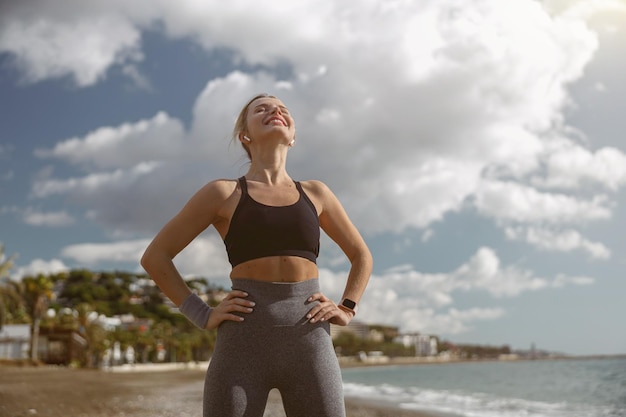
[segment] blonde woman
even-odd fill
[[[233,138],[241,143],[250,159],[249,171],[242,177],[234,180],[219,179],[208,183],[193,196],[176,216],[167,223],[147,248],[141,263],[160,288],[194,324],[203,329],[218,329],[216,346],[207,372],[204,391],[204,417],[263,416],[269,391],[275,387],[280,391],[286,413],[290,417],[314,416],[345,417],[341,375],[330,335],[330,323],[346,326],[353,318],[372,271],[372,256],[363,239],[330,189],[320,181],[294,181],[286,171],[286,161],[289,151],[295,144],[295,122],[285,105],[276,97],[264,94],[252,98],[242,109],[234,129]],[[231,266],[232,290],[218,306],[211,308],[189,289],[173,264],[173,258],[211,224],[223,238]],[[320,227],[343,250],[351,265],[342,298],[336,302],[326,297],[320,289],[316,261],[319,253]]]

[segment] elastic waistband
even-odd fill
[[[269,293],[278,297],[303,296],[309,296],[319,291],[319,278],[314,278],[298,282],[269,282],[252,279],[242,278],[232,278],[232,289],[244,291],[251,293]]]

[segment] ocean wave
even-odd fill
[[[626,410],[616,408],[564,402],[553,403],[527,400],[519,398],[508,398],[482,393],[425,389],[413,387],[401,387],[388,384],[375,385],[377,386],[354,383],[344,383],[344,392],[347,397],[358,398],[384,403],[406,409],[444,413],[451,416],[468,417],[620,417],[626,417]]]

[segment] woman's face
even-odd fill
[[[271,97],[262,97],[253,101],[249,106],[246,120],[248,135],[253,138],[260,135],[273,134],[283,135],[288,144],[295,136],[295,122],[287,108],[279,99]]]

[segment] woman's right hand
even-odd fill
[[[225,320],[240,322],[244,320],[244,318],[236,314],[234,314],[235,312],[248,314],[252,312],[255,303],[245,299],[248,297],[248,293],[238,290],[233,290],[215,307],[212,310],[209,316],[206,327],[207,330],[215,329]]]

